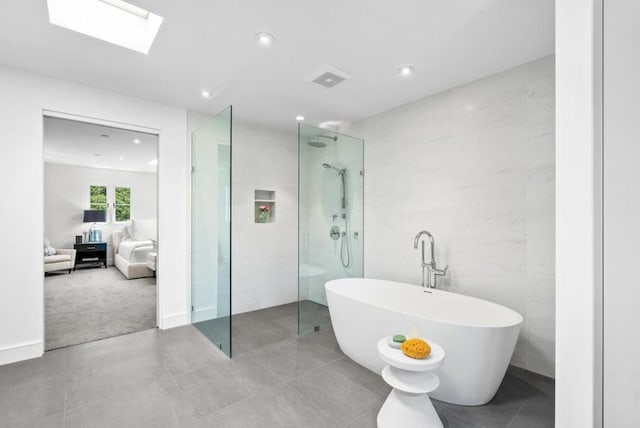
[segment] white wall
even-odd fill
[[[308,127],[301,127],[300,162],[300,199],[299,204],[300,226],[300,261],[302,265],[299,295],[300,299],[327,305],[325,283],[333,279],[348,277],[363,277],[363,178],[359,172],[364,170],[363,161],[363,143],[361,139],[338,135],[338,140],[320,139],[327,146],[320,148],[309,146],[306,142],[316,140],[320,129]],[[341,207],[341,178],[335,170],[323,168],[325,162],[339,169],[345,169],[346,193],[346,209]],[[342,237],[336,240],[331,239],[330,232],[332,226],[337,226],[341,232],[346,230],[347,234],[343,250]],[[350,263],[348,267],[343,266],[341,258],[341,250],[346,261],[347,242],[349,246]],[[354,239],[354,232],[358,232],[358,238]],[[346,219],[342,219],[342,214],[346,214]]]
[[[190,184],[192,189],[191,195],[191,229],[194,233],[190,241],[192,322],[198,322],[230,314],[229,291],[230,257],[230,223],[227,213],[227,191],[230,181],[230,151],[231,117],[225,112],[213,118],[203,116],[204,124],[190,134],[192,171]],[[188,113],[190,123],[194,115]]]
[[[599,262],[596,233],[598,229],[596,171],[595,165],[599,164],[595,131],[598,117],[594,89],[599,78],[595,44],[598,37],[596,24],[602,17],[594,0],[556,0],[556,83],[557,87],[556,208],[556,385],[555,423],[557,427],[592,427],[601,425],[596,415],[601,404],[595,400],[595,340],[596,312],[595,305],[598,283],[596,273]]]
[[[640,323],[638,319],[638,305],[640,301],[640,291],[637,267],[640,254],[638,247],[640,240],[640,171],[638,164],[640,157],[640,106],[638,102],[640,98],[640,57],[637,52],[640,41],[640,3],[636,1],[614,0],[605,0],[603,33],[604,43],[604,133],[603,137],[604,163],[603,167],[604,177],[604,230],[603,347],[603,393],[604,399],[603,418],[605,427],[640,427],[640,341]]]
[[[440,283],[441,288],[486,299],[512,308],[525,316],[512,364],[549,376],[554,376],[554,95],[554,57],[549,56],[414,102],[352,124],[348,133],[365,139],[365,276],[421,284],[420,252],[413,248],[413,238],[422,229],[429,230],[435,237],[437,263],[442,267],[449,264],[449,273]]]
[[[42,258],[44,181],[43,170],[43,109],[111,121],[121,124],[135,124],[142,129],[159,131],[159,266],[165,262],[172,267],[161,272],[158,278],[160,329],[188,323],[186,284],[186,176],[186,111],[122,95],[25,72],[0,67],[0,184],[3,197],[10,202],[10,209],[0,210],[0,222],[7,226],[2,228],[1,239],[5,244],[0,251],[0,270],[3,276],[0,291],[0,364],[38,356],[43,354],[43,271]]]
[[[298,296],[297,273],[297,218],[298,214],[297,189],[297,138],[295,133],[287,133],[244,122],[233,120],[232,129],[232,313],[242,313],[296,301]],[[276,223],[258,224],[254,223],[254,192],[256,190],[274,190],[276,194]],[[207,123],[213,117],[193,112],[188,112],[188,128],[190,133]],[[191,256],[189,247],[189,261]]]
[[[297,301],[297,281],[297,212],[297,138],[295,133],[285,133],[246,123],[234,121],[233,126],[232,150],[232,312],[240,313]],[[275,223],[255,224],[254,206],[254,192],[256,189],[276,191]]]
[[[113,194],[115,186],[131,188],[131,217],[138,219],[157,219],[157,174],[151,173],[64,165],[45,162],[44,174],[44,234],[55,248],[72,248],[75,241],[75,235],[82,235],[82,231],[87,231],[91,225],[82,223],[83,210],[89,209],[89,189],[91,185],[97,185],[106,186],[108,191]],[[123,229],[124,223],[117,223],[111,220],[107,223],[97,225],[102,231],[103,241],[108,243],[107,260],[108,264],[113,264],[112,241],[112,232]]]

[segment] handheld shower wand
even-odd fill
[[[327,163],[323,163],[322,166],[325,168],[335,170],[340,175],[341,179],[341,205],[342,209],[346,209],[346,185],[345,181],[346,169],[339,169]]]

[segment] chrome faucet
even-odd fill
[[[437,276],[442,276],[446,275],[448,268],[446,265],[444,269],[438,269],[436,265],[434,247],[435,245],[433,235],[424,229],[417,234],[414,240],[414,248],[417,249],[420,238],[424,235],[426,235],[430,242],[431,261],[427,263],[425,260],[425,243],[423,238],[422,243],[422,257],[421,261],[422,269],[422,287],[435,288],[436,286],[436,280]],[[428,277],[424,274],[428,271]],[[427,278],[427,284],[424,283]]]

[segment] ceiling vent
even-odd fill
[[[341,83],[352,78],[353,76],[346,72],[335,67],[329,65],[325,65],[307,77],[304,81],[312,82],[327,88],[332,88]]]

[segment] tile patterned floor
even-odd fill
[[[241,346],[237,346],[238,343],[243,343],[253,347],[260,347],[267,343],[274,342],[300,334],[305,335],[313,332],[317,329],[324,329],[331,326],[330,315],[327,307],[308,300],[298,302],[300,312],[295,303],[272,308],[254,313],[233,316],[233,356],[246,351]],[[210,320],[195,323],[192,325],[212,341],[218,348],[228,355],[231,341],[229,333],[230,317],[226,316]],[[264,321],[269,328],[261,328]],[[299,326],[293,334],[294,326]],[[238,322],[238,327],[234,324]]]
[[[295,304],[234,316],[234,358],[229,360],[195,328],[188,326],[165,331],[150,330],[48,352],[41,358],[0,367],[0,427],[262,427],[375,427],[376,414],[390,390],[382,379],[342,355],[330,329],[297,338],[297,313]],[[439,402],[434,403],[446,427],[553,427],[554,385],[552,380],[511,367],[493,402],[481,407],[461,407]]]

